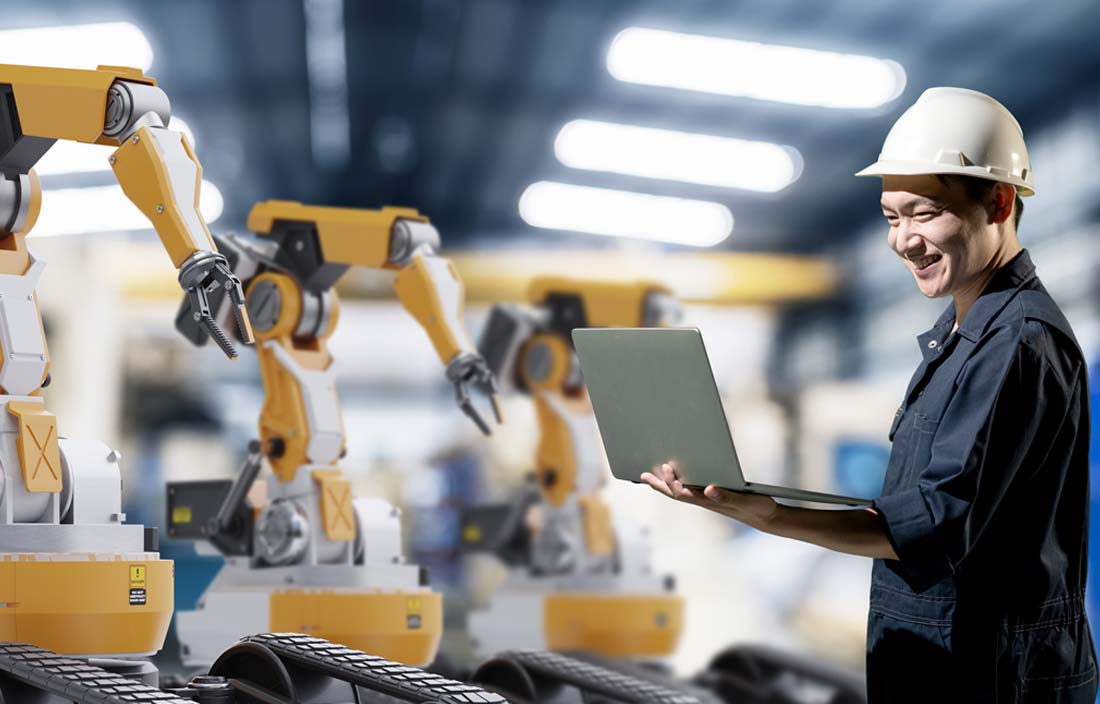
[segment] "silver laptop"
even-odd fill
[[[667,460],[676,461],[685,485],[696,488],[714,485],[733,491],[801,501],[858,506],[871,505],[871,500],[748,482],[744,478],[701,335],[696,328],[578,328],[572,334],[613,476],[638,483],[640,474]]]

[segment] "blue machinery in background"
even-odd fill
[[[881,493],[891,448],[884,435],[882,441],[876,442],[863,439],[841,439],[834,445],[833,458],[835,488],[831,489],[842,495],[861,497],[876,497]]]

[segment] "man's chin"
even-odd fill
[[[941,298],[948,295],[948,289],[939,282],[923,281],[915,277],[916,281],[919,290],[924,296],[931,299]]]

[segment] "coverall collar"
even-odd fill
[[[1015,257],[997,271],[985,289],[972,306],[957,333],[975,343],[986,330],[989,324],[1011,299],[1019,288],[1035,277],[1035,267],[1027,250],[1023,249]],[[945,346],[955,320],[955,306],[953,301],[945,310],[932,328],[918,336],[917,340],[925,361],[935,357]]]

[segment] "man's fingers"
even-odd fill
[[[671,498],[677,498],[665,481],[652,473],[648,472],[644,472],[639,478],[653,489]]]
[[[727,490],[714,485],[709,485],[704,490],[704,494],[711,502],[719,504],[733,510],[746,510],[750,509],[756,497]]]
[[[677,496],[684,498],[695,498],[695,494],[690,489],[686,487],[678,477],[675,477],[671,482],[670,487]]]
[[[661,467],[662,475],[665,481],[670,487],[679,492],[684,486],[678,471],[677,467],[673,461],[662,463]]]
[[[705,506],[706,501],[699,493],[684,486],[676,479],[672,485],[663,478],[666,474],[661,467],[656,467],[653,472],[646,472],[639,476],[641,480],[655,490],[671,498]]]
[[[672,463],[667,462],[660,465],[661,476],[666,485],[670,488],[676,498],[689,498],[690,492],[686,493],[682,484],[676,474]]]
[[[696,492],[684,485],[677,471],[675,463],[671,462],[662,463],[659,467],[655,468],[658,475],[663,481],[666,486],[670,489],[674,498],[694,502],[699,502],[702,497]]]
[[[713,485],[709,485],[704,490],[704,494],[707,498],[719,503],[724,503],[728,501],[729,493],[718,487]]]
[[[729,491],[713,485],[709,485],[704,489],[703,494],[711,505],[721,509],[724,512],[731,515],[736,514],[740,514],[750,509],[749,502],[749,497]]]

